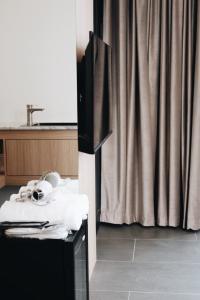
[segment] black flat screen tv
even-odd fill
[[[78,135],[79,151],[90,154],[94,154],[103,144],[112,132],[112,100],[111,77],[111,48],[93,33],[90,33],[90,39],[83,58],[78,68]]]

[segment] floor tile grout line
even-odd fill
[[[134,241],[133,249],[132,262],[133,264],[135,256],[136,244],[136,238]]]
[[[183,262],[179,261],[154,261],[150,260],[152,261],[135,261],[135,263],[140,264],[161,264],[165,265],[166,264],[170,265],[170,264],[174,265],[172,264],[188,265],[200,265],[200,262],[196,262],[182,261]]]
[[[129,290],[128,296],[128,300],[130,300],[131,292]]]
[[[124,238],[120,237],[98,237],[97,235],[97,239],[100,240],[104,239],[105,240],[133,240],[136,239],[132,237],[126,238],[122,237]]]
[[[152,239],[148,238],[136,238],[137,240],[144,241],[142,240],[147,241],[149,240],[152,241],[150,240],[155,241],[166,241],[171,242],[171,241],[186,242],[196,242],[196,237],[193,239],[178,239],[170,238],[172,239],[168,238],[150,238]]]
[[[200,265],[200,262],[192,262],[182,261],[184,262],[178,261],[134,261],[134,263],[141,264],[178,264],[183,265],[181,264],[189,265],[187,264],[194,265]],[[100,259],[102,260],[97,259],[97,262],[101,262],[116,263],[128,263],[133,264],[133,260],[116,260],[104,259]]]
[[[132,240],[145,241],[170,241],[168,242],[172,241],[185,242],[194,242],[199,241],[195,235],[194,233],[194,239],[182,239],[166,238],[115,238],[103,237],[99,238],[98,236],[97,240],[129,240],[134,241]]]
[[[116,238],[104,237],[106,238],[102,237],[100,238],[98,237],[97,236],[97,240],[128,240],[132,241],[136,239],[134,238]]]
[[[125,261],[121,260],[105,260],[107,259],[99,260],[97,258],[97,262],[105,262],[120,263],[128,263],[132,264],[132,260],[123,260]]]
[[[127,293],[131,292],[127,290],[114,290],[110,289],[106,290],[102,289],[103,290],[95,289],[90,289],[90,292],[106,292],[121,293]]]
[[[200,293],[196,293],[184,292],[171,292],[171,293],[160,291],[161,292],[157,291],[142,291],[134,290],[132,291],[128,291],[131,293],[144,294],[148,294],[163,295],[184,295],[195,296],[199,296],[200,294]]]
[[[149,294],[164,295],[183,295],[196,296],[200,296],[200,293],[181,292],[171,292],[171,293],[160,291],[161,292],[157,291],[146,291],[138,290],[140,291],[136,290],[111,290],[113,289],[106,290],[90,289],[90,292],[103,292],[120,293],[130,293],[131,296],[131,293],[145,294]]]

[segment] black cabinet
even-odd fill
[[[6,300],[55,300],[89,300],[88,277],[87,232],[87,222],[84,222],[80,230],[67,237],[66,241],[60,240],[48,240],[26,239],[0,237],[0,255],[1,259],[0,272],[0,298]]]

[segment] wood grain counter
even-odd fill
[[[78,138],[76,129],[56,130],[33,130],[31,127],[31,130],[0,130],[0,139],[3,140],[4,150],[4,158],[5,180],[5,185],[19,185],[27,183],[29,180],[37,178],[47,171],[57,171],[64,177],[78,178]]]

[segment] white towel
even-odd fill
[[[40,180],[32,180],[28,182],[27,185],[28,186],[30,187],[31,185],[32,187],[36,186],[39,181]]]
[[[33,189],[33,187],[29,186],[21,186],[19,190],[19,194],[24,193],[28,191],[32,191]]]
[[[33,190],[39,182],[39,180],[32,180],[28,182],[26,186],[21,186],[19,190],[19,194],[22,192],[26,192],[28,190]]]
[[[44,180],[43,181],[33,180],[34,181],[30,181],[27,186],[22,186],[19,190],[19,196],[17,199],[17,201],[25,201],[29,199],[32,199],[36,204],[41,205],[45,205],[48,203],[45,201],[45,197],[52,192],[53,189],[51,184],[48,182]]]
[[[45,180],[51,184],[53,186],[51,187],[56,187],[60,184],[61,180],[61,178],[59,173],[54,171],[55,172],[50,172],[45,175],[44,174],[43,180]]]
[[[65,226],[61,225],[57,225],[42,229],[34,228],[11,228],[6,230],[5,233],[7,236],[14,237],[30,238],[45,239],[66,239],[68,235],[68,231],[67,231]]]
[[[24,202],[17,202],[16,199],[20,195],[12,195],[9,201],[4,202],[4,203],[0,209],[0,222],[8,221],[12,222],[21,221],[27,221],[25,222],[34,221],[48,221],[52,223],[64,224],[68,230],[79,230],[81,226],[83,218],[88,214],[89,209],[89,205],[88,196],[80,194],[65,193],[56,189],[48,196],[50,202],[51,198],[57,200],[51,202],[45,206],[36,206],[33,202],[28,200]]]
[[[44,205],[48,203],[47,199],[46,201],[48,195],[53,191],[53,187],[52,186],[48,181],[42,180],[43,181],[39,181],[34,187],[32,191],[32,194],[31,199],[39,205],[41,204],[41,205],[45,204]]]
[[[21,201],[25,201],[29,199],[31,199],[33,188],[34,187],[28,186],[22,186],[19,191],[19,198],[16,200]]]
[[[29,199],[31,199],[32,195],[32,193],[34,189],[38,183],[40,181],[36,180],[33,180],[28,182],[27,186],[21,186],[19,190],[19,198],[16,200],[21,201],[25,201]]]
[[[59,186],[56,188],[55,189],[61,190],[65,193],[72,193],[79,194],[79,180],[75,179],[65,178],[67,179],[61,179]]]

